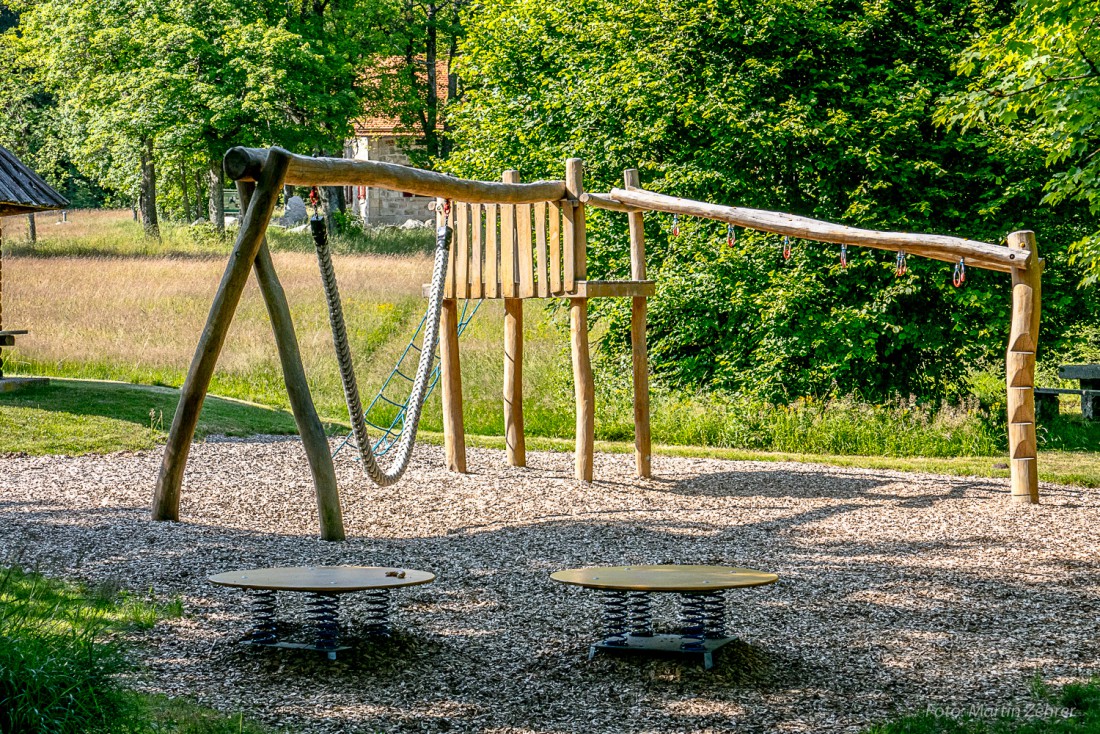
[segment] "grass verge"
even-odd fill
[[[11,393],[0,393],[0,453],[23,453],[31,455],[105,453],[116,451],[151,449],[164,439],[179,399],[178,389],[116,383],[53,379],[48,385],[28,387]],[[198,428],[199,436],[215,434],[236,436],[297,433],[293,417],[284,411],[239,401],[211,396],[205,401]]]
[[[109,583],[91,587],[54,580],[15,568],[0,569],[0,730],[6,734],[76,733],[132,734],[157,731],[166,734],[223,734],[262,731],[239,717],[227,717],[184,701],[140,694],[126,689],[122,681],[134,670],[121,639],[128,629],[152,627],[158,619],[182,615],[182,604],[178,599],[164,603],[130,594]]]
[[[1035,684],[1035,703],[1027,706],[998,707],[982,705],[951,710],[935,708],[926,713],[871,727],[865,734],[1100,734],[1100,677],[1086,683],[1068,685],[1057,691],[1051,691],[1040,681]]]
[[[168,388],[93,381],[54,379],[49,386],[0,395],[0,454],[20,453],[29,455],[107,453],[122,450],[148,450],[163,441],[178,400],[178,391]],[[863,455],[805,451],[778,451],[668,444],[654,445],[654,455],[751,461],[810,463],[835,466],[955,475],[1008,478],[1006,458],[998,454],[950,457]],[[297,432],[292,416],[284,411],[251,403],[209,396],[199,422],[199,436],[216,435],[243,436],[261,434],[292,435]],[[1040,451],[1040,480],[1080,487],[1100,487],[1100,454],[1089,452]],[[573,439],[528,435],[527,445],[531,450],[573,451]],[[500,436],[468,434],[468,446],[504,450],[504,440]],[[633,442],[600,440],[596,450],[608,453],[632,453]],[[420,440],[441,446],[443,438],[441,432],[421,429]],[[325,423],[329,435],[342,435],[348,428],[345,422],[331,421]]]

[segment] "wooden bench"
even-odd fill
[[[1054,419],[1059,413],[1059,395],[1070,394],[1080,395],[1082,416],[1086,420],[1100,420],[1100,365],[1089,364],[1085,365],[1060,365],[1057,373],[1061,379],[1079,382],[1080,388],[1038,388],[1034,389],[1037,417],[1041,419]]]
[[[558,582],[602,591],[604,598],[605,638],[590,647],[589,660],[599,651],[617,652],[628,651],[701,656],[706,670],[713,667],[713,652],[737,638],[727,635],[724,593],[729,589],[753,587],[775,583],[779,579],[776,574],[738,567],[691,565],[636,565],[615,567],[593,567],[564,570],[551,574],[551,579]],[[674,593],[680,596],[683,617],[681,634],[658,634],[654,632],[651,615],[653,593]]]
[[[14,346],[15,342],[15,337],[19,335],[25,335],[29,332],[26,330],[0,330],[0,380],[4,379],[3,368],[3,359],[2,348]]]

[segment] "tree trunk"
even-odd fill
[[[449,46],[447,72],[448,70],[447,98],[441,101],[440,107],[444,108],[448,105],[458,101],[459,96],[458,87],[458,77],[453,71],[455,59],[458,53],[456,34],[452,34]],[[449,133],[451,128],[446,115],[443,115],[442,129],[443,133],[440,143],[439,157],[445,159],[449,157],[452,147]]]
[[[438,36],[437,20],[438,12],[437,6],[430,3],[427,7],[425,51],[427,85],[425,110],[422,118],[424,145],[429,156],[435,157],[440,154],[438,133],[437,128],[439,101],[438,96],[436,63],[438,56],[437,46]]]
[[[151,139],[147,139],[141,146],[141,177],[139,197],[139,208],[146,237],[160,239],[156,194],[156,172]]]
[[[222,165],[220,161],[212,161],[208,173],[208,205],[209,219],[219,234],[224,233],[225,227],[225,218],[223,194]]]
[[[326,225],[331,233],[336,233],[338,230],[334,216],[337,211],[346,215],[346,198],[343,186],[325,186],[319,187],[319,191],[326,220]]]
[[[180,180],[182,193],[184,212],[184,217],[187,225],[194,221],[195,217],[193,217],[188,188],[188,178],[185,164],[181,160],[179,165],[180,171]]]
[[[196,220],[208,218],[208,209],[207,205],[208,201],[207,188],[205,184],[206,173],[201,169],[195,173],[195,181],[196,201],[195,206]]]

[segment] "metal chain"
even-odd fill
[[[325,294],[328,302],[330,322],[350,419],[352,424],[362,465],[366,474],[379,486],[391,486],[400,480],[410,461],[435,356],[452,229],[441,225],[437,230],[435,260],[427,313],[427,322],[416,374],[410,395],[405,420],[393,461],[388,470],[383,470],[376,461],[366,427],[366,421],[356,380],[349,342],[323,218],[314,216],[311,223]]]

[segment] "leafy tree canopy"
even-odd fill
[[[1100,3],[1093,0],[1021,0],[1014,16],[1006,25],[987,29],[962,55],[956,67],[967,80],[966,88],[953,94],[936,115],[941,123],[963,129],[982,128],[1019,139],[1023,145],[1033,145],[1045,154],[1045,165],[1054,171],[1045,186],[1045,202],[1055,205],[1067,200],[1084,201],[1093,215],[1100,213],[1100,87]],[[1072,246],[1077,256],[1090,266],[1089,281],[1095,282],[1100,275],[1100,231],[1094,231]]]
[[[29,69],[20,80],[35,82],[57,99],[55,114],[66,128],[65,140],[77,165],[97,180],[123,192],[137,188],[141,149],[150,142],[158,158],[184,159],[204,166],[216,165],[229,145],[277,144],[302,150],[341,150],[364,101],[359,74],[381,36],[379,5],[361,0],[329,0],[322,2],[259,0],[111,0],[15,0],[11,6],[21,14],[19,25],[3,36],[3,45]]]
[[[1035,228],[1047,259],[1046,344],[1055,346],[1080,323],[1096,324],[1096,306],[1072,291],[1077,272],[1066,263],[1066,245],[1088,230],[1081,210],[1036,211],[1042,183],[1031,176],[1036,143],[936,127],[932,119],[937,99],[963,88],[950,64],[999,9],[966,0],[853,2],[849,0],[600,0],[580,4],[558,0],[486,0],[471,12],[459,66],[466,97],[451,117],[456,147],[447,165],[455,172],[495,178],[502,168],[517,167],[528,178],[562,175],[562,159],[579,155],[588,163],[587,188],[601,191],[620,182],[623,168],[637,167],[646,188],[710,201],[786,211],[867,227],[948,233],[999,243],[1013,229]],[[950,265],[911,258],[909,275],[895,278],[893,255],[853,249],[850,268],[840,268],[835,247],[795,242],[793,259],[782,262],[778,238],[745,233],[727,248],[725,228],[713,223],[681,221],[681,237],[670,237],[670,219],[646,215],[650,276],[660,283],[651,305],[650,343],[655,369],[674,382],[747,391],[779,399],[838,391],[878,397],[894,392],[939,396],[958,390],[966,370],[1002,360],[1007,326],[1006,277],[972,270],[966,288],[952,288]],[[600,212],[591,215],[589,275],[623,277],[630,273],[623,215]],[[625,304],[603,301],[612,353],[628,339]]]

